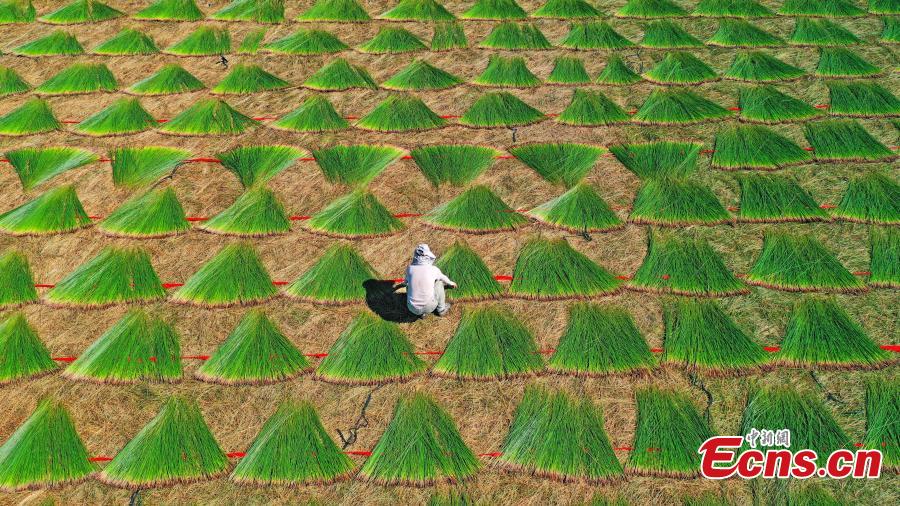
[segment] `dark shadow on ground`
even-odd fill
[[[369,280],[362,283],[366,292],[366,303],[372,311],[385,320],[398,323],[408,323],[416,321],[420,318],[409,312],[406,306],[406,294],[403,292],[397,292],[398,289],[392,281],[374,280]]]

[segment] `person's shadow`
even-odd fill
[[[408,323],[417,321],[420,317],[409,312],[406,305],[406,294],[403,292],[399,292],[393,281],[377,280],[366,280],[363,284],[366,294],[366,303],[371,310],[385,320],[398,323]]]

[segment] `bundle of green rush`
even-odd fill
[[[547,300],[591,297],[614,294],[621,289],[621,281],[583,254],[575,250],[563,239],[552,240],[540,237],[535,237],[527,242],[521,250],[517,259],[509,292],[511,296],[536,300]]]
[[[794,235],[784,232],[771,231],[765,234],[762,250],[746,276],[747,283],[774,289],[803,292],[812,291],[826,291],[850,293],[866,291],[865,283],[850,273],[820,241],[811,235]]]
[[[366,284],[380,279],[378,274],[374,269],[359,253],[352,245],[345,243],[336,243],[328,248],[313,265],[286,288],[284,292],[288,297],[309,302],[332,305],[342,305],[364,301],[367,295]]]
[[[46,293],[44,299],[46,303],[56,306],[68,306],[99,307],[136,302],[149,302],[164,299],[166,295],[161,282],[152,266],[149,253],[141,248],[109,246],[100,251],[97,255],[82,264]]]
[[[256,304],[266,301],[278,294],[267,271],[252,244],[245,242],[237,242],[225,246],[186,281],[171,297],[172,302],[208,307],[221,307]]]
[[[51,356],[50,352],[21,312],[13,312],[0,323],[0,354],[3,358],[0,362],[0,386],[19,381],[35,378],[58,371],[58,366]]]
[[[504,290],[480,257],[465,243],[457,241],[439,257],[435,264],[448,277],[456,282],[458,286],[446,292],[446,296],[449,300],[458,301],[466,301],[492,299],[498,298],[502,295]]]

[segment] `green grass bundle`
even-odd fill
[[[640,124],[655,125],[686,125],[699,123],[707,121],[716,121],[731,117],[731,112],[719,105],[688,89],[675,87],[663,89],[654,89],[633,117],[634,121]]]
[[[35,331],[29,324],[24,314],[16,311],[0,322],[0,386],[20,380],[35,378],[55,371],[58,367],[56,363],[51,357],[50,353]]]
[[[429,499],[427,506],[474,506],[475,502],[470,495],[463,491],[456,490],[452,488],[445,491],[436,491]]]
[[[220,307],[255,304],[271,299],[278,293],[267,271],[252,244],[245,242],[227,244],[186,281],[171,297],[174,302],[190,304],[207,307]]]
[[[528,125],[546,119],[545,115],[540,111],[532,107],[514,95],[508,92],[489,92],[481,95],[468,109],[459,120],[461,124],[469,126],[486,128],[495,127],[511,127]]]
[[[697,450],[707,439],[716,435],[701,415],[689,396],[682,392],[654,387],[638,389],[635,394],[637,412],[633,447],[626,465],[626,472],[634,475],[672,477],[676,478],[695,477],[699,474],[700,456]]]
[[[820,51],[820,57],[814,74],[819,77],[836,78],[859,78],[874,77],[883,73],[882,69],[866,60],[856,52],[842,47],[823,47]]]
[[[711,167],[728,170],[743,169],[752,169],[773,170],[800,164],[809,163],[813,160],[811,154],[802,148],[793,141],[769,128],[759,125],[738,124],[733,126],[728,126],[717,131],[714,142],[714,151],[711,161]]]
[[[513,147],[509,150],[519,161],[535,171],[546,180],[553,184],[562,184],[568,187],[572,187],[583,179],[607,150],[602,147],[583,144],[565,143],[533,143]]]
[[[262,186],[255,186],[248,189],[238,197],[232,205],[200,225],[199,229],[209,232],[228,235],[260,237],[290,232],[290,222],[283,206],[276,196],[274,192]]]
[[[97,255],[82,264],[46,293],[44,301],[55,306],[74,306],[103,307],[111,305],[154,301],[164,299],[166,295],[161,282],[153,268],[149,253],[142,248],[109,246],[100,251]]]
[[[20,56],[28,56],[32,57],[41,56],[74,55],[79,55],[85,52],[83,47],[79,41],[73,35],[61,30],[57,30],[46,36],[34,40],[11,49],[9,53]]]
[[[672,0],[628,0],[626,4],[615,13],[615,17],[630,18],[640,18],[645,19],[667,17],[679,17],[688,15],[687,11]]]
[[[127,89],[127,92],[136,95],[164,95],[185,93],[202,90],[206,87],[202,82],[183,68],[175,64],[168,64],[152,75],[142,80],[135,83]]]
[[[373,268],[358,252],[353,246],[343,243],[335,243],[306,271],[286,288],[284,293],[289,297],[303,301],[333,305],[341,305],[365,301],[367,293],[365,283],[380,279],[379,275]]]
[[[797,392],[793,387],[785,385],[755,387],[749,394],[739,433],[746,434],[752,429],[789,430],[791,435],[790,447],[798,447],[815,451],[820,465],[824,465],[824,461],[835,449],[852,449],[852,444],[848,437],[833,417],[827,406],[816,397],[810,394]],[[745,441],[744,446],[749,447]]]
[[[96,46],[92,49],[92,53],[102,55],[114,55],[119,56],[126,55],[148,55],[158,53],[160,51],[151,37],[137,30],[127,28],[123,28],[118,34]]]
[[[866,162],[888,160],[894,159],[897,155],[889,148],[876,139],[856,120],[826,120],[804,124],[804,131],[805,137],[813,148],[816,161],[827,161],[842,162],[851,161]]]
[[[216,99],[200,99],[159,128],[166,134],[191,136],[216,135],[237,135],[259,124],[257,121],[241,113],[222,100]]]
[[[580,376],[598,376],[612,374],[630,374],[649,373],[655,366],[655,361],[645,339],[636,326],[634,320],[626,310],[616,307],[609,307],[586,303],[577,303],[570,307],[568,324],[548,364],[548,369],[556,373]]]
[[[896,181],[886,174],[873,171],[867,171],[851,177],[846,190],[836,209],[831,211],[833,217],[843,220],[858,222],[891,225],[900,225],[900,186]]]
[[[589,21],[574,23],[570,26],[570,30],[566,36],[560,41],[559,45],[567,48],[579,50],[604,49],[620,49],[633,47],[635,44],[614,30],[608,23],[599,21]]]
[[[823,244],[810,235],[793,235],[782,232],[770,232],[765,233],[762,249],[746,277],[748,283],[775,289],[803,292],[814,291],[857,292],[866,290],[864,283],[851,274]]]
[[[665,293],[688,296],[724,297],[749,293],[749,289],[726,266],[718,252],[704,240],[692,235],[673,235],[669,237],[651,233],[648,243],[648,250],[643,262],[628,284],[629,288],[656,293]]]
[[[610,152],[630,171],[643,180],[654,178],[684,178],[695,172],[698,158],[702,145],[698,143],[669,141],[655,141],[646,143],[615,145],[609,147]]]
[[[178,42],[168,47],[164,52],[168,54],[180,56],[212,56],[226,54],[231,51],[231,40],[230,35],[227,29],[209,26],[200,26]]]
[[[251,94],[265,91],[282,90],[291,87],[290,83],[266,71],[260,66],[252,64],[237,64],[232,67],[230,72],[214,87],[210,91],[215,94]]]
[[[857,17],[865,15],[866,11],[853,3],[853,0],[785,0],[782,4],[778,11],[779,14],[787,16],[842,17]]]
[[[459,286],[446,292],[447,299],[455,301],[465,301],[492,299],[500,297],[503,291],[501,286],[491,273],[481,258],[465,243],[457,241],[439,257],[435,264],[449,278],[454,280]]]
[[[632,70],[618,54],[613,54],[608,57],[604,70],[597,76],[596,83],[617,86],[626,86],[640,82],[642,79],[636,72]]]
[[[440,482],[455,483],[472,477],[482,465],[463,440],[452,418],[432,399],[421,392],[398,398],[391,421],[375,446],[371,455],[360,468],[359,475],[362,479],[384,485],[402,485],[425,486]]]
[[[764,223],[773,222],[804,222],[828,220],[829,216],[801,186],[792,178],[788,176],[772,174],[747,174],[738,178],[741,198],[738,214],[739,221]]]
[[[117,186],[132,189],[142,187],[158,181],[162,177],[171,173],[183,162],[191,156],[190,152],[175,148],[151,146],[131,148],[116,148],[110,151],[113,183]]]
[[[371,20],[370,16],[357,0],[316,0],[310,7],[297,17],[297,21],[309,22],[318,21],[351,22],[361,22]]]
[[[284,21],[284,0],[233,0],[230,4],[210,16],[213,19],[223,21],[250,21],[258,23],[280,23]]]
[[[807,73],[802,69],[784,62],[775,57],[760,51],[743,51],[736,54],[731,65],[722,76],[727,79],[750,82],[774,82],[794,80],[803,76]]]
[[[393,94],[378,104],[367,114],[356,122],[356,127],[366,130],[385,132],[404,132],[428,130],[442,127],[447,125],[447,120],[439,116],[428,107],[423,100],[413,95],[401,94]]]
[[[879,84],[866,82],[827,82],[830,96],[830,105],[829,110],[830,114],[840,116],[867,117],[887,117],[900,116],[900,100],[893,94]]]
[[[61,402],[51,398],[45,398],[38,405],[34,412],[9,437],[0,448],[0,490],[15,491],[43,488],[57,488],[83,481],[95,472],[96,466],[90,462],[88,452],[79,436],[68,412]]]
[[[792,96],[783,93],[771,85],[761,85],[753,87],[742,87],[740,91],[738,106],[740,110],[741,119],[745,121],[769,124],[774,124],[788,122],[805,121],[821,116],[822,112],[811,105]]]
[[[419,359],[412,344],[397,324],[383,319],[373,314],[366,312],[357,315],[329,349],[328,354],[320,363],[314,374],[317,379],[335,383],[372,385],[406,380],[427,368],[427,363]]]
[[[97,161],[99,157],[92,152],[80,148],[60,147],[48,147],[46,148],[23,148],[5,152],[3,155],[16,173],[24,190],[28,191],[65,172]]]
[[[454,20],[455,16],[439,3],[434,0],[400,0],[396,6],[378,16],[381,19],[400,21],[443,21]]]
[[[769,358],[767,352],[741,329],[734,322],[723,310],[715,299],[678,299],[663,305],[664,337],[664,360],[690,370],[714,375],[731,374],[747,368],[755,368],[764,364]]]
[[[95,23],[117,18],[123,16],[124,13],[98,1],[92,0],[75,0],[70,3],[44,16],[37,19],[44,23],[61,25],[68,24]]]
[[[178,335],[174,328],[159,317],[152,316],[140,309],[132,309],[88,347],[81,355],[64,370],[64,376],[71,379],[119,384],[140,383],[147,381],[168,382],[180,380],[182,376],[181,353]]]
[[[328,181],[350,185],[365,185],[377,177],[390,165],[399,160],[404,153],[402,149],[386,145],[337,145],[327,148],[313,150],[312,154],[323,173]]]
[[[581,480],[596,483],[621,478],[623,471],[606,433],[601,409],[586,397],[573,398],[562,391],[552,391],[537,387],[527,387],[515,412],[509,430],[502,447],[501,464],[511,469],[566,482]]]
[[[567,19],[598,18],[603,16],[603,13],[585,0],[547,0],[542,6],[530,14],[531,17],[540,18]]]
[[[142,106],[139,100],[132,98],[123,98],[117,100],[102,110],[86,118],[76,125],[75,130],[80,133],[92,136],[103,136],[136,134],[150,129],[156,126],[157,122]]]
[[[614,276],[583,254],[574,249],[563,239],[547,239],[538,237],[528,241],[520,251],[514,269],[513,280],[509,288],[510,294],[516,297],[535,300],[549,300],[573,298],[583,298],[613,294],[619,291],[622,283]]]
[[[391,235],[405,229],[405,225],[383,206],[373,194],[362,189],[358,189],[334,200],[308,220],[307,227],[311,231],[336,237],[355,238],[365,238]]]
[[[323,425],[313,405],[308,402],[295,403],[287,401],[280,404],[277,410],[265,423],[253,443],[231,473],[231,480],[239,484],[266,485],[321,485],[349,477],[355,463],[335,444]]]
[[[365,53],[384,54],[402,53],[427,49],[425,43],[406,29],[393,27],[381,27],[376,35],[371,39],[357,48],[360,51]]]
[[[880,35],[879,39],[881,42],[892,43],[900,43],[900,17],[890,17],[886,16],[882,17],[883,29]]]
[[[126,444],[106,466],[98,476],[99,481],[115,486],[134,489],[156,488],[213,479],[224,474],[230,465],[228,459],[216,441],[205,421],[197,402],[174,396],[169,398],[155,417],[149,422]]]
[[[527,223],[527,219],[510,207],[486,186],[482,185],[477,185],[471,187],[455,198],[434,208],[424,215],[423,221],[430,226],[441,229],[478,234],[514,230]]]
[[[500,152],[492,148],[474,145],[466,145],[446,144],[442,145],[420,146],[412,149],[410,153],[415,163],[429,182],[436,186],[445,183],[460,186],[470,183],[491,166]]]
[[[0,24],[7,24],[30,23],[36,19],[36,11],[31,0],[2,0],[0,3]]]
[[[117,91],[118,87],[115,77],[105,64],[88,64],[80,63],[68,66],[35,88],[34,92],[41,95],[59,95],[101,92],[112,92]]]
[[[377,88],[377,84],[364,67],[352,64],[343,58],[335,58],[313,74],[304,82],[303,87],[324,91],[344,91],[352,88],[371,89]]]
[[[546,82],[549,84],[561,84],[565,85],[572,84],[591,84],[591,79],[584,66],[584,62],[581,58],[560,56],[554,60],[554,66]]]
[[[36,198],[0,215],[0,233],[4,233],[17,236],[34,235],[48,235],[74,231],[91,225],[91,221],[81,204],[73,186],[67,185],[51,189]]]
[[[760,18],[758,17],[770,17],[774,16],[774,12],[770,9],[762,5],[757,0],[700,0],[692,12],[692,16],[707,17]]]
[[[476,0],[475,4],[465,12],[460,15],[460,18],[476,20],[500,20],[523,19],[527,17],[526,11],[514,0]]]
[[[900,288],[900,229],[893,227],[872,227],[870,235],[870,276],[868,282],[871,286],[883,288]],[[2,272],[2,263],[0,263],[0,272]]]
[[[863,41],[850,31],[842,26],[829,20],[823,19],[797,18],[795,26],[789,40],[789,44],[804,46],[845,46],[861,44]]]
[[[105,234],[113,236],[136,238],[155,238],[169,236],[188,231],[191,226],[186,219],[184,210],[172,188],[154,188],[145,193],[139,194],[129,199],[113,211],[98,225],[98,229]]]
[[[430,64],[426,60],[417,59],[385,81],[381,86],[387,89],[405,91],[438,90],[450,88],[463,83],[462,79]]]
[[[641,43],[641,47],[660,49],[669,49],[686,48],[703,47],[703,43],[698,39],[689,33],[676,23],[668,20],[662,20],[649,23],[644,28],[644,34]]]
[[[468,47],[468,41],[462,23],[456,22],[439,22],[434,25],[433,34],[431,42],[431,51],[435,52],[440,51],[446,51],[454,49],[464,49]]]
[[[897,422],[900,417],[900,383],[895,379],[880,379],[876,378],[867,385],[865,401],[866,413],[866,436],[863,444],[866,448],[879,450],[882,452],[883,464],[887,469],[895,471],[900,468],[900,452],[897,447],[900,443],[900,429]]]
[[[228,385],[251,384],[256,385],[280,382],[295,377],[310,367],[310,363],[296,347],[261,310],[249,310],[227,338],[203,364],[196,372],[194,376],[203,381]]]
[[[4,286],[4,291],[0,295],[0,308],[9,308],[37,301],[38,297],[34,284],[33,275],[27,259],[23,254],[10,250],[0,256],[0,286]]]
[[[693,85],[718,80],[718,75],[710,66],[689,52],[679,51],[668,52],[657,64],[643,75],[644,79],[652,83],[670,85]]]
[[[541,80],[534,75],[528,68],[524,58],[520,57],[505,57],[501,55],[495,54],[490,56],[487,66],[480,76],[472,81],[475,84],[484,86],[507,87],[513,87],[520,88],[540,86]]]
[[[465,311],[459,324],[441,356],[431,369],[431,374],[461,380],[473,379],[477,380],[504,379],[522,376],[530,376],[543,369],[544,365],[533,336],[526,326],[519,322],[514,313],[492,306],[487,306]]]
[[[635,197],[629,219],[633,223],[676,227],[694,225],[716,225],[730,222],[731,218],[714,193],[709,187],[693,180],[676,178],[652,178],[643,182]]]
[[[570,103],[556,119],[557,122],[576,126],[605,126],[630,122],[630,117],[624,109],[601,92],[578,89],[574,89]]]
[[[32,87],[12,68],[0,65],[0,97],[28,92]]]
[[[622,228],[623,222],[593,188],[585,183],[578,183],[561,195],[528,211],[527,215],[543,224],[577,233],[586,233],[603,232]]]
[[[517,23],[509,21],[504,21],[493,28],[492,30],[478,46],[485,48],[513,50],[524,50],[528,49],[533,50],[549,49],[553,46],[534,23]]]
[[[775,47],[784,45],[784,40],[770,33],[747,21],[740,19],[729,19],[725,18],[720,20],[718,29],[706,43],[709,45],[725,47],[742,47],[746,48]]]
[[[336,110],[329,100],[324,95],[310,95],[300,106],[277,120],[271,125],[275,128],[300,132],[331,132],[349,129],[349,122],[340,114]]]
[[[204,14],[197,6],[195,0],[156,0],[148,6],[134,14],[130,17],[139,20],[168,21],[199,21],[204,18]]]
[[[794,308],[775,360],[786,365],[804,367],[832,367],[847,368],[883,366],[891,360],[889,353],[875,344],[860,324],[853,320],[833,299],[807,297],[799,301]]]
[[[889,15],[894,14],[900,14],[900,4],[898,4],[896,0],[868,0],[868,12],[872,14],[885,14]]]
[[[263,44],[267,31],[265,28],[260,28],[249,32],[245,35],[237,49],[238,54],[254,55],[258,53]]]

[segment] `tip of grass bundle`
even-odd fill
[[[711,162],[712,167],[728,170],[743,169],[752,169],[773,170],[795,165],[808,163],[812,161],[812,155],[794,142],[771,129],[760,125],[739,125],[726,127],[717,132],[714,141],[714,151]]]
[[[605,126],[630,122],[630,116],[617,104],[601,92],[578,89],[575,89],[570,102],[562,113],[555,120],[560,123],[577,126]]]
[[[452,21],[450,22],[439,22],[434,25],[433,34],[431,42],[431,51],[435,52],[456,49],[464,49],[468,47],[468,40],[465,34],[462,23]]]
[[[766,53],[759,51],[744,51],[736,54],[730,68],[722,75],[727,79],[750,82],[777,82],[795,80],[807,74],[804,70],[784,62]]]
[[[132,189],[142,187],[158,181],[162,177],[171,173],[183,162],[191,156],[190,152],[174,148],[153,146],[132,148],[116,148],[110,151],[109,155],[111,162],[113,183],[117,186]]]
[[[450,88],[462,84],[462,80],[458,77],[432,65],[426,61],[417,59],[382,83],[382,87],[387,89],[405,91],[438,90]]]
[[[50,189],[36,198],[0,215],[0,232],[16,236],[39,235],[49,235],[74,231],[91,225],[91,221],[81,204],[73,186],[68,185]]]
[[[627,3],[616,12],[614,16],[626,18],[639,18],[644,19],[687,16],[688,12],[672,0],[628,0]]]
[[[785,0],[782,4],[778,11],[779,14],[787,16],[804,16],[827,17],[831,18],[836,17],[855,17],[867,14],[865,10],[855,5],[852,0]]]
[[[443,127],[447,124],[446,119],[442,118],[435,113],[419,98],[411,95],[396,94],[390,96],[381,102],[366,115],[356,122],[356,126],[365,130],[369,130],[385,132],[402,132],[426,130]]]
[[[153,188],[145,193],[139,194],[126,201],[112,212],[98,225],[98,229],[106,235],[144,239],[164,237],[179,234],[190,229],[185,213],[172,188]]]
[[[399,21],[443,21],[454,20],[455,16],[439,3],[434,0],[400,0],[396,6],[377,17],[384,19]]]
[[[709,187],[691,179],[671,178],[650,178],[643,182],[634,199],[629,220],[634,223],[676,227],[692,225],[714,225],[728,223],[732,218]]]
[[[159,21],[199,21],[204,18],[204,14],[196,4],[195,0],[157,0],[131,16],[133,19]]]
[[[119,88],[113,73],[103,64],[72,64],[53,76],[34,89],[35,93],[41,95],[60,95],[102,92],[114,92]]]
[[[296,18],[299,21],[309,22],[318,21],[351,22],[361,22],[371,20],[370,16],[357,0],[316,0],[311,6]]]
[[[546,116],[538,110],[532,107],[514,95],[508,92],[488,92],[480,96],[469,108],[458,121],[462,124],[469,126],[482,128],[523,126],[545,120]]]
[[[56,371],[58,367],[56,363],[52,358],[49,351],[28,322],[24,314],[20,312],[15,312],[6,317],[0,324],[0,354],[3,358],[0,362],[0,385],[8,384],[16,381],[35,378]],[[5,258],[0,258],[0,269],[4,268]],[[0,270],[0,276],[5,278],[6,273]],[[4,486],[2,480],[0,480],[0,487]]]
[[[37,301],[38,297],[34,284],[33,275],[27,259],[25,255],[13,250],[4,252],[0,259],[0,286],[6,287],[0,295],[0,308],[16,307],[25,304]]]
[[[514,0],[476,0],[473,6],[459,16],[465,19],[484,20],[499,20],[524,19],[528,16],[523,8]]]
[[[343,58],[335,58],[317,71],[304,82],[303,86],[309,88],[322,91],[344,91],[352,88],[373,89],[377,88],[377,84],[364,67],[352,64]]]
[[[591,84],[591,79],[586,70],[582,59],[573,57],[557,57],[554,62],[554,66],[550,74],[547,79],[547,84]]]
[[[531,23],[517,23],[508,21],[504,21],[493,28],[492,30],[479,45],[484,48],[514,50],[534,50],[549,49],[553,46],[536,25]]]
[[[281,90],[290,87],[290,83],[266,71],[261,67],[257,65],[247,64],[236,64],[231,70],[216,86],[211,89],[211,92],[215,94],[250,94],[264,91]]]
[[[882,288],[900,288],[900,230],[894,227],[873,227],[870,234],[870,274],[868,282],[870,286]]]
[[[256,55],[262,47],[267,31],[265,28],[260,28],[249,32],[245,35],[237,49],[237,53],[243,55]]]
[[[884,73],[881,68],[871,63],[854,51],[841,47],[823,47],[820,51],[820,57],[815,71],[815,75],[820,77],[837,78],[861,78],[874,77]]]
[[[895,225],[900,224],[900,185],[887,174],[877,171],[867,171],[851,177],[846,190],[839,204],[831,213],[835,218],[848,221],[889,225]]]
[[[307,221],[308,230],[326,235],[349,238],[364,238],[391,235],[405,229],[405,225],[388,211],[373,194],[362,189],[358,189],[333,201]]]
[[[196,272],[172,296],[172,301],[208,307],[220,307],[255,304],[271,299],[278,293],[267,271],[251,243],[239,242],[224,246],[214,257],[209,260]]]
[[[565,143],[533,143],[513,147],[508,150],[521,162],[532,169],[549,182],[555,184],[563,184],[568,187],[572,187],[583,179],[590,171],[602,155],[606,152],[605,148],[583,144]]]
[[[423,219],[425,223],[437,228],[472,233],[486,233],[513,230],[528,222],[525,218],[510,207],[487,187],[482,185],[477,185],[468,189],[452,200],[438,206],[425,214]]]
[[[539,300],[582,298],[614,294],[621,289],[621,281],[583,254],[575,250],[563,238],[554,240],[538,237],[528,241],[519,253],[514,269],[513,280],[509,289],[511,295],[521,298]]]
[[[674,85],[693,85],[718,80],[718,75],[711,67],[691,53],[679,51],[669,52],[651,69],[642,76],[648,81],[657,84]]]
[[[212,479],[225,473],[230,465],[228,459],[216,441],[205,421],[197,403],[178,397],[170,397],[156,416],[141,429],[116,455],[104,468],[97,478],[101,481],[114,486],[126,488],[155,488]]]
[[[694,48],[703,46],[702,42],[682,28],[679,24],[667,20],[653,21],[644,27],[644,33],[641,43],[642,47],[661,49]]]
[[[608,205],[590,185],[583,183],[578,183],[562,195],[528,211],[528,215],[543,224],[577,233],[587,233],[604,232],[622,228],[624,224]]]
[[[585,0],[547,0],[542,6],[530,14],[532,17],[539,18],[568,19],[597,18],[602,17],[603,13]]]
[[[646,143],[615,145],[609,147],[610,152],[630,171],[641,179],[662,178],[684,178],[695,172],[697,161],[702,145],[698,143],[670,141],[655,141]]]
[[[830,97],[829,110],[830,115],[857,117],[887,117],[900,116],[900,99],[879,84],[866,82],[827,82]]]
[[[367,296],[366,284],[379,279],[379,275],[354,247],[348,244],[338,243],[328,248],[322,256],[305,272],[287,287],[284,293],[289,297],[310,302],[333,305],[341,305],[365,301]]]
[[[412,344],[397,324],[382,319],[367,312],[358,314],[331,347],[327,355],[320,363],[315,372],[315,378],[325,381],[336,383],[372,385],[406,380],[424,370],[427,364],[418,357]]]
[[[34,57],[39,56],[79,55],[85,52],[83,47],[77,39],[73,35],[61,30],[57,30],[46,36],[34,40],[11,49],[9,53],[20,56],[30,56]]]
[[[313,151],[313,156],[328,181],[351,185],[364,185],[370,182],[383,172],[387,167],[397,161],[405,153],[400,148],[384,145],[339,145]]]
[[[311,95],[297,108],[275,121],[272,125],[275,128],[300,132],[330,132],[344,130],[350,126],[348,121],[336,111],[334,107],[328,99],[321,95]]]
[[[673,235],[668,237],[658,234],[652,234],[648,242],[648,250],[643,262],[634,275],[628,286],[637,290],[688,296],[723,297],[749,293],[749,289],[726,266],[720,256],[706,241],[690,235]]]
[[[548,364],[548,369],[556,373],[580,376],[599,376],[613,374],[642,374],[650,372],[655,366],[655,360],[648,345],[631,316],[626,310],[616,307],[608,307],[587,303],[577,303],[570,308],[568,324]]]
[[[151,37],[137,30],[126,28],[121,30],[118,34],[93,48],[91,53],[103,55],[116,55],[120,56],[137,55],[146,55],[158,53],[160,51]]]
[[[768,232],[764,237],[762,250],[747,274],[747,283],[774,289],[803,292],[812,291],[857,292],[865,291],[865,284],[846,269],[822,243],[810,235],[793,235],[783,232]]]
[[[863,444],[865,448],[881,450],[884,466],[892,470],[900,469],[900,454],[895,443],[900,439],[900,431],[897,426],[897,421],[900,416],[900,382],[892,378],[875,378],[867,384],[865,400],[866,418],[866,436]]]
[[[692,16],[707,17],[758,18],[775,16],[775,14],[772,10],[761,4],[756,0],[700,0],[692,12]]]
[[[34,22],[36,18],[36,11],[31,0],[2,0],[0,3],[0,24],[21,24]]]
[[[481,300],[498,298],[502,293],[503,289],[479,256],[469,246],[462,242],[456,242],[434,263],[438,268],[457,283],[457,287],[446,292],[447,298],[455,301],[470,300]]]
[[[410,153],[415,163],[429,182],[436,186],[447,183],[457,186],[468,184],[490,167],[501,153],[492,148],[474,145],[448,144],[444,145],[421,146],[412,149]]]
[[[144,79],[137,82],[128,88],[126,92],[137,95],[166,95],[192,92],[204,89],[205,85],[199,80],[183,68],[175,64],[168,64],[152,75]]]
[[[566,48],[578,50],[607,49],[620,49],[634,47],[634,43],[617,32],[608,23],[600,21],[588,21],[586,22],[577,22],[572,24],[568,33],[560,42],[559,45]]]
[[[227,29],[209,26],[200,26],[178,42],[168,47],[164,52],[170,54],[180,56],[212,56],[226,54],[231,51],[231,38]]]
[[[95,23],[117,18],[125,14],[103,3],[93,0],[76,0],[44,16],[37,19],[44,23],[61,25],[68,24]]]
[[[244,188],[263,185],[296,162],[301,157],[306,153],[302,150],[291,146],[275,145],[259,145],[255,146],[240,146],[226,152],[215,155],[225,168],[235,174]]]
[[[739,221],[752,222],[804,222],[828,220],[829,216],[795,180],[788,176],[769,174],[764,175],[748,174],[738,178],[741,197],[738,215]]]
[[[109,246],[100,251],[97,255],[83,263],[47,292],[44,300],[51,305],[66,306],[103,307],[118,304],[149,302],[164,299],[166,295],[162,284],[153,268],[148,252],[142,248]]]
[[[393,27],[382,27],[374,37],[357,48],[360,51],[366,53],[385,54],[401,53],[428,49],[425,43],[406,29]]]
[[[47,147],[45,148],[23,148],[6,152],[2,155],[12,167],[19,179],[24,190],[31,190],[45,182],[65,172],[97,161],[98,157],[92,152],[78,148],[60,147]]]
[[[731,112],[721,106],[690,90],[681,88],[654,89],[634,116],[633,120],[638,123],[652,125],[685,125],[725,119],[731,116]]]
[[[528,68],[524,58],[518,57],[506,57],[499,55],[491,55],[487,66],[480,76],[473,81],[474,84],[485,86],[508,87],[513,87],[522,88],[539,86],[542,82]]]
[[[284,233],[290,231],[290,222],[282,204],[271,190],[263,187],[252,187],[240,195],[233,204],[201,225],[200,229],[209,232],[228,235],[260,237]]]
[[[628,66],[620,56],[616,54],[612,54],[607,60],[604,70],[597,76],[596,83],[617,86],[626,86],[639,82],[643,79]]]
[[[840,25],[832,21],[824,19],[797,18],[795,26],[789,40],[790,44],[802,46],[847,46],[861,44],[863,41],[852,32]]]
[[[774,47],[782,46],[785,44],[783,39],[772,34],[747,21],[739,19],[726,19],[720,20],[718,29],[706,43],[713,46],[747,48]]]
[[[117,100],[107,107],[82,121],[74,128],[80,133],[92,136],[127,135],[146,131],[156,126],[157,122],[142,106],[139,100],[131,98],[123,98]]]
[[[259,124],[257,121],[237,111],[224,101],[216,99],[200,99],[161,127],[160,131],[174,135],[194,136],[211,135],[237,135]]]
[[[306,55],[315,55],[335,53],[345,50],[349,47],[343,42],[330,32],[322,30],[314,30],[302,29],[292,34],[267,44],[262,49],[268,52],[279,54]]]
[[[31,86],[12,68],[0,65],[0,97],[24,93],[30,90]]]
[[[805,123],[804,132],[806,138],[814,150],[814,155],[817,161],[840,162],[854,161],[859,162],[867,162],[886,161],[895,159],[897,155],[889,148],[874,137],[856,120],[827,120],[817,122]]]
[[[754,87],[741,87],[738,104],[742,121],[771,124],[809,120],[823,115],[822,111],[815,108],[811,105],[792,96],[783,93],[773,86],[769,85],[763,85]]]
[[[260,23],[279,23],[284,21],[284,0],[233,0],[230,4],[211,15],[211,19],[223,21],[250,21]]]

